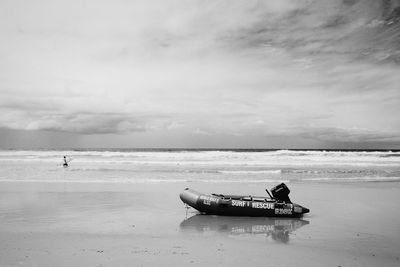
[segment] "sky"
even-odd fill
[[[75,148],[297,148],[344,149],[400,149],[400,0],[300,0],[259,1],[253,0],[49,0],[0,0],[0,149]]]

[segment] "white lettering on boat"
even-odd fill
[[[275,209],[275,214],[292,214],[292,209],[284,209],[278,208],[280,209]]]
[[[235,206],[244,207],[246,203],[245,201],[236,200],[232,200],[232,206]]]
[[[211,206],[209,205],[211,205],[211,201],[212,202],[218,203],[218,198],[207,196],[202,196],[199,198],[203,200],[203,204]]]
[[[274,204],[272,203],[254,202],[252,204],[252,208],[263,209],[274,209]]]

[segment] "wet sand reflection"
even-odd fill
[[[271,218],[249,217],[214,216],[208,215],[197,214],[181,222],[180,227],[181,231],[191,231],[205,233],[211,233],[215,232],[228,234],[231,235],[264,235],[271,238],[273,240],[282,243],[288,243],[290,239],[290,234],[305,225],[309,224],[309,221],[298,218]]]

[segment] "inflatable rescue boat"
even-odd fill
[[[272,196],[266,189],[269,197],[244,196],[236,195],[213,194],[209,195],[203,194],[191,189],[187,188],[182,192],[180,194],[181,200],[186,204],[203,213],[215,215],[240,216],[269,217],[299,217],[309,212],[309,209],[297,204],[291,202],[288,196],[290,192],[289,188],[283,183],[282,183],[271,189]]]

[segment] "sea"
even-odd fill
[[[400,151],[352,151],[322,150],[281,150],[259,149],[143,149],[76,149],[74,150],[0,150],[0,182],[22,182],[73,183],[168,183],[186,182],[207,183],[271,183],[275,184],[280,182],[291,183],[331,183],[400,182]],[[63,167],[63,156],[67,156],[69,167]]]

